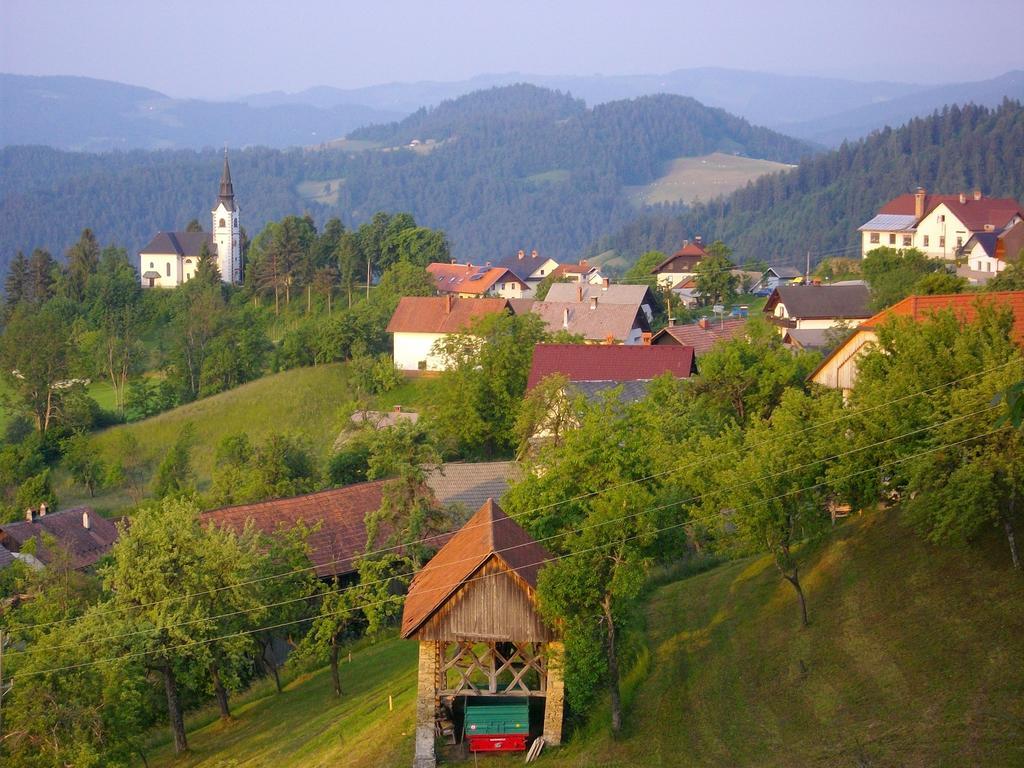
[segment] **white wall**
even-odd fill
[[[948,208],[945,204],[941,204],[918,223],[914,241],[914,246],[932,258],[951,260],[955,258],[958,243],[957,238],[961,238],[960,246],[970,240],[971,234],[967,228]],[[928,244],[924,245],[927,238]]]
[[[154,271],[159,273],[161,277],[154,281],[153,287],[173,288],[182,282],[181,262],[176,254],[140,254],[140,284],[144,287],[149,287],[149,280],[142,276],[147,272]]]
[[[444,338],[445,334],[431,333],[415,333],[395,332],[393,336],[394,349],[393,358],[396,367],[404,371],[415,371],[420,370],[419,365],[420,361],[427,361],[426,370],[435,371],[445,370],[441,359],[431,353],[432,345],[440,339]]]

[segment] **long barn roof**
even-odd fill
[[[498,558],[533,590],[537,587],[537,575],[543,563],[553,558],[545,548],[538,544],[490,498],[415,576],[410,586],[403,613],[401,634],[405,639],[411,636],[469,580],[477,569],[493,556]]]

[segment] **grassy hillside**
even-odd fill
[[[894,510],[849,521],[811,557],[804,576],[813,625],[801,631],[791,588],[782,583],[765,557],[733,562],[658,589],[646,607],[646,649],[627,686],[628,711],[623,737],[614,741],[605,732],[603,713],[559,751],[547,752],[541,764],[553,766],[845,766],[1024,765],[1024,664],[1024,580],[1012,573],[1000,547],[988,551],[948,551],[929,546],[898,524]],[[357,653],[342,672],[347,698],[332,704],[326,671],[292,684],[281,697],[264,690],[237,713],[237,721],[225,727],[215,723],[192,730],[193,755],[174,762],[165,749],[151,766],[301,766],[332,765],[343,754],[345,766],[399,766],[411,763],[415,645],[394,639]],[[493,768],[522,764],[518,757],[485,760]],[[387,712],[387,694],[394,695],[395,712]]]
[[[667,203],[690,203],[700,200],[707,200],[730,193],[763,175],[792,169],[793,165],[716,152],[705,156],[677,158],[667,163],[664,174],[647,184],[627,188],[627,193],[631,202],[637,207]]]

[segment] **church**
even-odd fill
[[[223,283],[240,284],[242,280],[242,263],[240,245],[239,210],[235,201],[226,149],[218,199],[212,211],[212,233],[200,232],[158,232],[140,253],[140,274],[143,287],[173,288],[191,279],[196,272],[205,245],[208,254],[215,257]]]

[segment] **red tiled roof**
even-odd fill
[[[522,578],[532,593],[537,585],[537,575],[542,564],[552,558],[545,548],[538,544],[490,498],[416,575],[410,585],[403,612],[401,637],[408,638],[469,579],[490,557],[496,557]]]
[[[311,533],[308,539],[310,558],[318,577],[325,578],[354,572],[354,559],[365,550],[367,535],[365,524],[366,514],[380,508],[385,479],[293,497],[228,507],[206,512],[201,515],[202,522],[226,527],[240,533],[249,521],[262,533],[273,534],[280,529],[291,529],[301,522],[311,528],[320,523],[319,530]]]
[[[675,345],[685,345],[693,348],[695,356],[699,356],[706,353],[720,340],[726,340],[741,336],[748,320],[742,319],[725,319],[707,323],[707,327],[702,327],[698,324],[677,325],[664,328],[652,337],[652,343],[656,348],[673,343],[668,339],[674,340]]]
[[[505,267],[492,267],[445,263],[432,263],[426,268],[434,278],[437,290],[444,293],[467,293],[483,295],[498,282],[522,282],[515,274]]]
[[[51,535],[70,557],[72,568],[79,569],[91,566],[110,550],[119,535],[114,521],[96,513],[87,506],[51,513],[36,518],[31,522],[24,520],[0,525],[0,542],[13,551],[20,551],[28,539],[37,539],[36,558],[47,565],[54,559],[55,553],[48,552],[42,544],[42,535]],[[87,514],[90,527],[84,527]]]
[[[476,318],[509,309],[507,300],[500,298],[464,298],[448,296],[438,297],[402,297],[387,327],[387,332],[430,333],[455,333],[465,330]]]
[[[694,352],[692,347],[686,346],[540,344],[535,347],[526,389],[531,389],[548,376],[556,373],[566,376],[571,382],[590,381],[648,381],[668,372],[679,378],[688,378],[694,371]]]
[[[925,196],[924,216],[928,215],[941,204],[945,204],[956,217],[971,231],[984,231],[986,223],[998,229],[1003,229],[1015,215],[1024,216],[1020,203],[1011,198],[993,198],[983,197],[979,200],[975,200],[972,194],[965,195],[965,202],[960,203],[960,195],[937,195],[931,194]],[[888,202],[879,210],[879,214],[915,215],[915,194],[909,193],[899,196]]]
[[[979,304],[1008,308],[1014,312],[1014,323],[1011,335],[1016,342],[1024,344],[1024,291],[992,292],[919,296],[910,296],[871,317],[859,327],[866,329],[873,328],[893,317],[909,317],[920,323],[938,312],[951,309],[962,323],[966,324],[974,321],[977,316]]]

